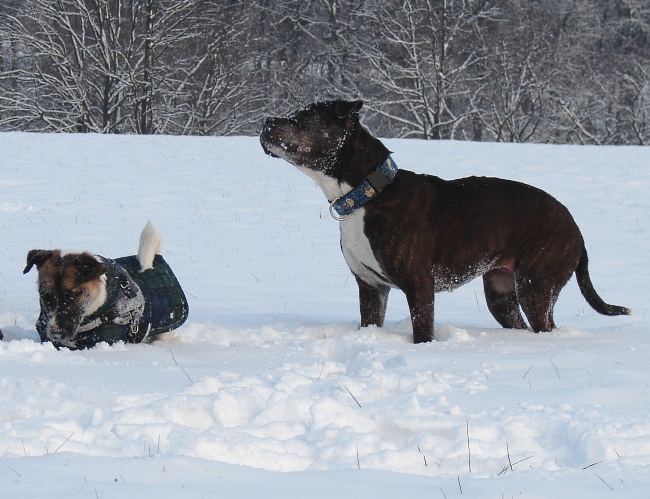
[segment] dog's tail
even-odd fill
[[[582,294],[590,306],[600,314],[611,316],[624,315],[631,315],[632,311],[625,307],[607,304],[597,293],[591,281],[588,270],[588,258],[586,249],[583,242],[583,249],[582,256],[579,261],[575,271],[579,288]]]
[[[154,259],[156,254],[161,254],[161,236],[159,232],[149,220],[141,233],[138,253],[137,257],[141,267],[141,272],[152,268]]]

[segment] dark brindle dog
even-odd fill
[[[387,148],[360,125],[358,114],[363,102],[334,101],[313,104],[288,118],[268,118],[259,137],[266,153],[286,160],[317,181],[330,203],[330,212],[340,223],[342,253],[358,284],[362,326],[383,325],[389,288],[400,288],[407,296],[415,343],[434,340],[434,292],[450,291],[478,276],[482,276],[488,308],[497,321],[505,328],[526,328],[520,306],[535,333],[554,329],[553,310],[559,292],[575,271],[582,295],[597,312],[607,315],[629,314],[629,309],[607,304],[597,294],[589,278],[587,253],[578,227],[567,209],[547,193],[526,184],[496,178],[470,177],[450,181],[397,169]]]

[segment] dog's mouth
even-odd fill
[[[260,137],[260,142],[263,149],[266,154],[274,158],[281,158],[285,159],[289,156],[299,152],[300,149],[298,145],[286,142],[274,132],[276,127],[267,123],[263,128]]]
[[[267,146],[265,142],[261,141],[261,144],[265,154],[273,158],[279,158],[279,156],[273,153]]]
[[[57,327],[55,318],[51,317],[47,324],[45,331],[46,335],[51,341],[70,348],[74,348],[76,345],[76,335],[74,332],[70,332]]]
[[[41,316],[38,321],[42,328],[41,332],[50,340],[56,344],[75,349],[79,340],[88,330],[87,324],[89,316],[97,310],[106,300],[106,288],[100,285],[98,290],[94,293],[94,300],[88,289],[80,289],[73,292],[64,293],[57,299],[53,297],[53,292],[46,292],[41,295]]]
[[[56,343],[72,349],[76,348],[76,340],[73,335],[73,337],[60,336],[56,334],[48,334],[49,339],[55,343]]]

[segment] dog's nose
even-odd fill
[[[281,120],[281,118],[275,117],[270,117],[266,118],[264,126],[267,128],[273,128],[277,126],[279,121]]]

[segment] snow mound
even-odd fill
[[[391,291],[386,326],[358,329],[358,291],[340,253],[338,225],[328,217],[326,200],[311,180],[284,162],[265,157],[256,138],[147,137],[0,133],[6,188],[0,208],[3,251],[0,260],[0,326],[6,338],[0,345],[0,449],[4,495],[26,497],[271,497],[437,497],[644,497],[650,487],[650,344],[648,302],[650,238],[650,148],[511,145],[390,140],[387,144],[402,167],[450,178],[466,175],[500,176],[528,182],[548,191],[568,206],[583,231],[590,257],[590,272],[598,290],[607,301],[636,309],[634,317],[603,317],[591,311],[572,281],[561,293],[555,315],[558,330],[541,334],[499,328],[487,310],[480,280],[436,297],[436,342],[414,346],[406,302],[400,291]],[[191,315],[184,327],[152,344],[101,344],[91,350],[73,352],[38,343],[34,326],[39,304],[33,275],[22,276],[26,253],[33,248],[76,247],[111,257],[136,254],[141,227],[150,218],[165,241],[164,255],[189,296]]]

